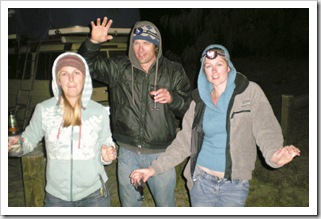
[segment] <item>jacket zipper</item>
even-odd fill
[[[71,156],[70,159],[70,200],[73,201],[72,189],[73,177],[73,170],[72,172],[73,168],[73,127],[72,125],[71,134],[71,141],[70,156]]]

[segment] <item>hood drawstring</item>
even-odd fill
[[[134,103],[134,67],[135,66],[131,65],[131,79],[132,77],[131,85],[132,101],[133,105]],[[158,58],[156,58],[156,65],[155,74],[154,85],[156,88],[157,83],[158,67]]]
[[[60,124],[59,128],[58,126],[57,140],[59,140],[60,134],[60,130],[63,124],[63,120]]]
[[[157,82],[158,68],[158,59],[156,59],[156,65],[155,74],[154,85],[154,89],[157,90]]]
[[[80,149],[81,137],[82,124],[81,126],[80,124],[79,129],[79,136],[78,145],[78,149]]]
[[[131,67],[131,72],[132,76],[131,74],[132,80],[131,86],[132,100],[134,106],[134,74],[133,73],[134,69],[132,64]]]

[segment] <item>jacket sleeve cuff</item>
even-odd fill
[[[103,165],[108,165],[112,163],[112,161],[107,162],[103,160],[102,156],[100,156],[100,160]]]
[[[97,43],[90,42],[92,41],[88,38],[85,42],[86,46],[87,49],[91,51],[96,51],[100,49],[101,48],[101,44]]]

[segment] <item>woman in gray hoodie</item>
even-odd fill
[[[300,156],[300,150],[292,145],[283,147],[283,137],[281,128],[263,91],[256,83],[250,81],[243,75],[237,72],[232,63],[227,49],[220,45],[215,44],[207,47],[204,51],[201,58],[202,63],[198,78],[198,89],[193,92],[193,100],[183,119],[183,127],[173,142],[162,155],[152,162],[150,168],[133,171],[131,175],[132,184],[136,184],[142,177],[144,182],[150,177],[160,174],[185,160],[185,158],[190,157],[184,172],[189,190],[192,207],[202,206],[207,207],[241,207],[245,205],[249,189],[249,181],[252,177],[252,171],[254,170],[257,152],[256,145],[260,148],[267,164],[273,168],[278,168],[290,162],[296,156]]]
[[[116,152],[110,129],[108,112],[104,106],[91,100],[92,90],[92,83],[88,66],[84,58],[76,53],[70,52],[66,52],[57,57],[53,65],[52,72],[52,88],[54,97],[37,104],[30,122],[22,134],[24,155],[34,150],[38,143],[44,136],[47,155],[46,178],[46,188],[45,207],[110,207],[110,195],[106,183],[108,179],[104,166],[116,159]],[[17,137],[8,143],[9,151],[11,145],[18,141]]]

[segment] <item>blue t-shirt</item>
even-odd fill
[[[221,172],[225,172],[226,148],[227,135],[226,124],[227,109],[233,93],[235,88],[236,69],[230,59],[229,53],[225,47],[217,44],[214,44],[209,46],[204,50],[203,55],[204,55],[207,50],[211,48],[221,48],[224,52],[226,60],[230,68],[226,85],[225,91],[221,95],[218,100],[217,105],[212,102],[211,93],[213,86],[207,79],[206,75],[203,68],[205,56],[202,56],[201,61],[202,62],[201,67],[198,78],[198,89],[200,96],[202,100],[206,106],[203,119],[202,125],[204,133],[204,137],[202,146],[201,150],[197,159],[197,164],[212,170]]]
[[[226,112],[215,109],[206,108],[205,111],[203,123],[204,137],[202,148],[200,152],[197,160],[197,164],[212,170],[223,172],[225,171],[225,159],[226,139],[227,135],[226,130]]]

